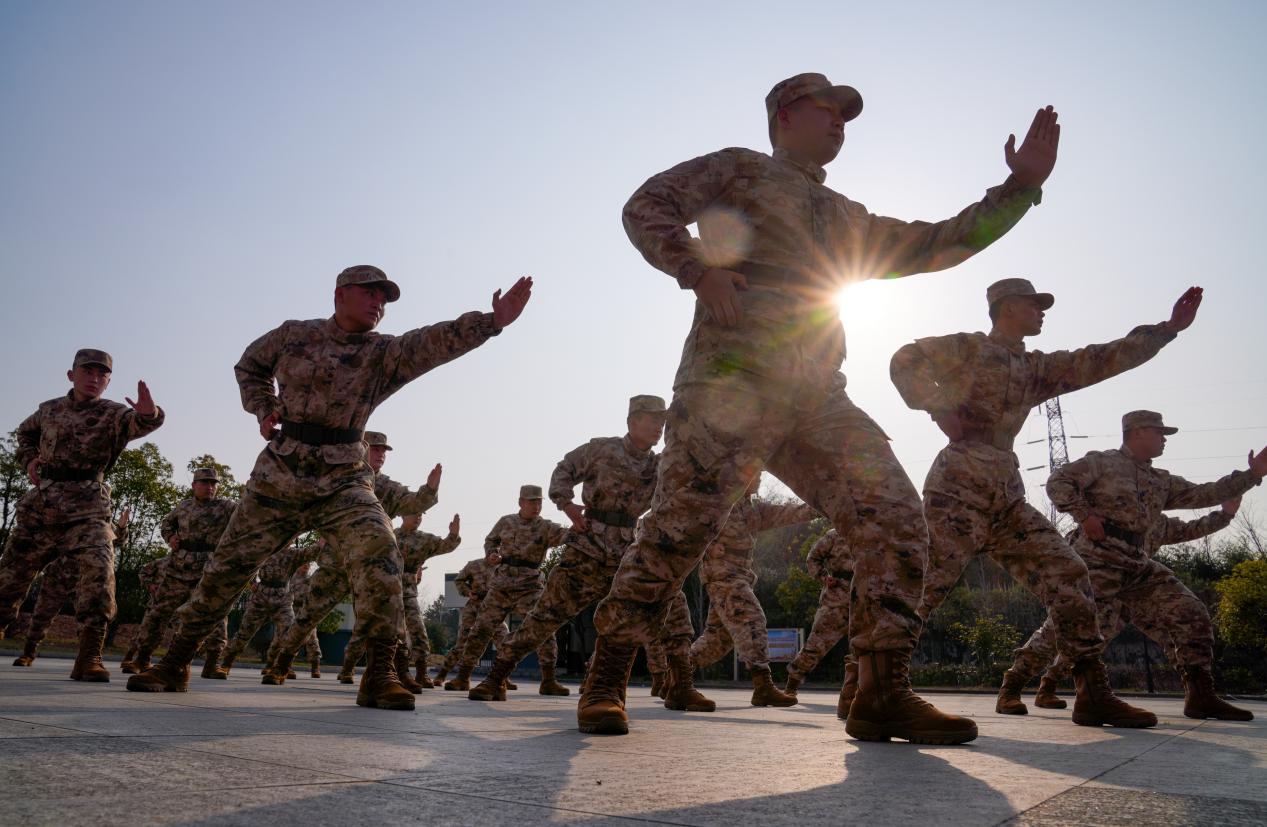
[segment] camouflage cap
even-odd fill
[[[347,268],[339,274],[336,283],[337,287],[352,285],[380,284],[387,290],[387,302],[394,302],[400,298],[400,290],[398,285],[388,279],[384,271],[377,267],[370,265],[358,265]]]
[[[218,483],[219,479],[218,474],[216,469],[211,467],[203,467],[195,470],[193,474],[193,481],[196,482],[202,481]]]
[[[543,499],[542,487],[535,485],[522,485],[519,492],[519,499],[538,500]]]
[[[1124,414],[1121,421],[1122,430],[1124,433],[1132,429],[1148,427],[1160,429],[1163,434],[1171,435],[1178,432],[1178,428],[1166,426],[1160,413],[1147,410],[1136,410]]]
[[[364,432],[364,442],[369,446],[381,446],[388,450],[393,450],[388,442],[385,433],[368,430]]]
[[[667,415],[667,407],[664,399],[658,396],[652,395],[637,395],[630,398],[628,409],[628,416],[641,412]]]
[[[821,73],[803,73],[779,82],[771,90],[765,100],[768,122],[773,137],[773,123],[779,110],[803,97],[809,96],[838,105],[845,121],[851,121],[859,115],[863,107],[863,101],[860,94],[853,87],[833,84]]]
[[[112,357],[105,351],[94,349],[81,349],[76,352],[73,362],[73,367],[79,367],[85,365],[97,365],[103,367],[108,371],[112,372]]]
[[[1054,296],[1049,293],[1038,293],[1029,280],[1021,278],[1008,278],[997,281],[987,288],[987,301],[990,308],[994,307],[996,303],[1005,298],[1016,296],[1031,296],[1038,299],[1038,306],[1044,310],[1049,309],[1054,303]]]

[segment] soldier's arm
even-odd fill
[[[166,543],[170,543],[171,540],[178,535],[178,510],[174,509],[163,518],[160,524],[160,535]]]
[[[1049,499],[1056,509],[1071,516],[1080,524],[1093,514],[1093,510],[1086,496],[1086,492],[1099,477],[1102,471],[1098,459],[1092,454],[1075,461],[1068,463],[1052,472],[1046,484],[1046,489]]]
[[[115,549],[120,549],[126,544],[129,531],[129,525],[123,525],[121,526],[117,525],[114,528],[114,533],[115,537],[114,544]]]
[[[1167,545],[1179,543],[1190,542],[1212,534],[1228,526],[1234,517],[1221,509],[1207,514],[1199,518],[1186,521],[1176,517],[1163,517],[1164,525],[1161,538],[1158,545]]]
[[[648,179],[631,197],[623,208],[622,219],[627,234],[634,246],[652,266],[674,277],[682,289],[693,289],[708,268],[700,259],[697,244],[687,229],[719,197],[734,174],[739,161],[748,150],[727,149],[687,161]]]
[[[502,541],[501,533],[503,525],[504,518],[499,518],[485,539],[484,548],[486,555],[500,552]]]
[[[146,416],[131,408],[124,408],[121,413],[119,433],[123,436],[123,443],[146,436],[159,428],[165,422],[165,412],[161,407],[156,405],[153,414]]]
[[[42,432],[42,407],[37,410],[21,422],[16,430],[16,443],[15,458],[24,471],[33,460],[38,459],[40,437]]]
[[[570,528],[546,519],[547,526],[546,539],[547,547],[552,548],[563,544],[570,530]]]
[[[808,522],[819,516],[817,511],[807,504],[801,503],[797,504],[775,503],[755,497],[752,502],[753,506],[749,519],[748,529],[755,533]]]
[[[1137,326],[1123,338],[1107,343],[1090,345],[1076,350],[1051,353],[1032,352],[1030,357],[1035,368],[1033,385],[1027,391],[1029,404],[1035,405],[1053,397],[1065,394],[1097,383],[1143,364],[1155,356],[1167,344],[1177,336],[1163,324]]]
[[[289,321],[257,339],[247,347],[234,369],[240,392],[243,408],[262,422],[274,413],[280,413],[280,401],[277,395],[274,380],[277,361],[280,357],[286,340]]]
[[[592,442],[588,442],[567,453],[556,465],[549,482],[547,497],[561,510],[565,510],[574,500],[576,486],[583,482],[589,470],[593,451]]]
[[[385,476],[380,475],[375,478],[375,492],[387,513],[391,516],[423,514],[438,502],[437,493],[425,485],[415,491],[411,491],[408,487]]]
[[[1214,506],[1242,495],[1260,483],[1262,478],[1248,470],[1237,470],[1217,480],[1201,484],[1193,483],[1179,476],[1167,473],[1169,486],[1165,509],[1194,509]]]
[[[806,569],[811,577],[821,580],[828,573],[828,566],[833,546],[836,540],[836,533],[830,532],[819,539],[811,548],[806,559]]]
[[[500,332],[495,326],[492,312],[472,311],[461,315],[455,320],[437,323],[410,331],[390,341],[384,363],[387,371],[382,390],[382,399],[423,374],[478,347]]]
[[[922,410],[934,415],[956,411],[966,401],[963,397],[971,383],[954,382],[957,373],[963,369],[968,338],[959,333],[946,336],[924,338],[903,346],[891,357],[890,368],[891,380],[908,406],[914,410]]]

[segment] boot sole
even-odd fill
[[[628,735],[628,721],[622,717],[610,715],[593,722],[578,722],[578,728],[580,732],[588,734],[617,735]]]
[[[72,680],[83,682],[107,683],[111,681],[109,677],[82,676],[80,677],[71,677]]]
[[[16,660],[12,663],[12,666],[19,667],[30,667],[32,664],[32,662],[24,662],[20,659]]]
[[[1148,728],[1155,727],[1158,721],[1154,716],[1151,720],[1145,719],[1132,719],[1114,720],[1094,718],[1079,715],[1075,712],[1071,719],[1075,725],[1092,727],[1107,726],[1118,728]]]
[[[358,706],[369,708],[388,710],[413,711],[415,707],[412,696],[408,701],[403,700],[390,702],[379,702],[372,698],[365,699],[357,698],[356,702]]]
[[[351,678],[346,679],[340,678],[338,681],[339,683],[347,685],[352,685],[355,681]]]
[[[717,709],[715,703],[707,706],[698,704],[672,705],[666,701],[663,707],[674,711],[697,712],[713,712]]]
[[[127,691],[156,693],[161,692],[188,692],[187,687],[183,687],[175,688],[162,684],[156,686],[147,684],[133,684],[130,680],[126,686]]]
[[[1028,709],[1023,705],[1018,708],[1009,709],[996,705],[996,713],[999,714],[1023,716],[1028,714]]]
[[[875,742],[886,742],[895,738],[918,744],[937,745],[955,745],[969,742],[977,738],[978,732],[975,726],[970,732],[954,731],[912,733],[903,731],[899,728],[888,724],[876,724],[851,718],[846,721],[846,733],[859,740]]]
[[[539,689],[539,694],[545,696],[551,696],[564,697],[570,695],[570,691],[556,692],[558,691],[540,691]]]
[[[761,708],[765,707],[784,708],[789,708],[795,706],[800,702],[794,700],[790,702],[776,702],[772,701],[766,702],[751,701],[751,706]]]
[[[1043,702],[1041,703],[1036,701],[1035,706],[1039,708],[1048,709],[1064,709],[1068,708],[1067,702],[1062,701],[1057,703],[1051,702]]]
[[[505,694],[477,694],[474,689],[468,692],[468,700],[484,702],[505,702],[507,699]]]

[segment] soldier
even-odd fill
[[[290,588],[292,599],[292,617],[306,612],[311,599],[313,575],[312,564],[310,563],[302,566],[294,572],[290,580]],[[317,630],[315,626],[302,643],[306,651],[310,665],[310,677],[321,678],[320,665],[322,653]],[[270,656],[265,660],[271,663],[275,656],[275,647],[283,630],[275,630],[274,645],[270,647]]]
[[[75,355],[67,376],[73,387],[65,396],[47,401],[17,427],[16,461],[25,469],[33,487],[17,503],[14,522],[0,560],[0,633],[13,620],[37,573],[64,556],[75,560],[80,574],[75,587],[76,620],[79,626],[79,651],[70,675],[71,679],[106,683],[111,675],[100,661],[108,625],[116,613],[113,534],[110,523],[110,487],[104,480],[129,442],[149,434],[162,425],[165,413],[156,406],[144,381],[138,382],[137,401],[126,399],[127,406],[101,398],[112,375],[112,357],[102,350],[80,349]]]
[[[293,596],[291,589],[292,578],[300,570],[306,571],[317,551],[315,547],[293,545],[269,558],[260,568],[236,634],[225,650],[221,670],[228,676],[236,659],[247,646],[260,628],[266,623],[273,623],[275,637],[294,623]],[[311,664],[315,677],[319,677],[319,658]]]
[[[950,440],[931,466],[924,488],[924,514],[931,540],[920,615],[924,620],[942,603],[974,556],[987,553],[1047,606],[1059,632],[1061,652],[1073,661],[1078,690],[1073,721],[1084,726],[1154,727],[1156,716],[1119,700],[1110,689],[1101,655],[1105,644],[1097,626],[1086,567],[1044,515],[1027,503],[1013,443],[1033,407],[1047,400],[1097,383],[1148,361],[1192,323],[1202,298],[1201,288],[1189,288],[1175,304],[1169,321],[1137,327],[1116,342],[1048,354],[1026,350],[1023,338],[1040,334],[1045,312],[1055,302],[1052,294],[1038,293],[1026,279],[1010,278],[993,283],[986,292],[993,327],[990,333],[964,333],[921,339],[898,350],[891,360],[891,378],[909,408],[927,411]]]
[[[659,456],[653,449],[663,434],[666,412],[663,398],[642,394],[629,399],[626,436],[593,439],[564,455],[552,474],[549,490],[551,500],[572,521],[562,556],[549,575],[542,597],[499,652],[487,679],[469,693],[471,700],[498,701],[507,698],[500,684],[532,647],[551,640],[562,625],[606,593],[621,559],[632,541],[639,516],[647,509],[654,488]],[[693,631],[680,589],[664,621],[663,640],[666,649],[668,677],[664,699],[666,708],[684,711],[713,711],[716,704],[694,689],[689,649]],[[576,485],[582,485],[581,504],[574,503]],[[558,685],[550,694],[567,695],[567,690]],[[547,687],[543,671],[542,694]]]
[[[1179,430],[1165,425],[1160,413],[1137,409],[1122,416],[1123,446],[1117,450],[1095,451],[1054,471],[1047,482],[1047,494],[1056,508],[1071,515],[1079,525],[1073,536],[1073,547],[1088,567],[1102,633],[1118,632],[1120,623],[1132,622],[1160,644],[1173,643],[1173,655],[1185,681],[1185,716],[1198,719],[1251,720],[1253,714],[1220,700],[1213,690],[1213,630],[1206,605],[1177,579],[1173,571],[1152,557],[1156,550],[1180,530],[1190,538],[1226,527],[1240,502],[1226,504],[1222,513],[1186,529],[1171,528],[1163,510],[1207,507],[1239,497],[1267,476],[1267,450],[1249,454],[1249,467],[1205,484],[1195,484],[1152,464],[1164,452],[1167,438]],[[998,712],[1026,714],[1019,694],[1029,679],[1051,661],[1059,631],[1050,616],[1018,653],[999,693]]]
[[[254,414],[266,441],[220,549],[188,603],[180,610],[181,632],[156,668],[129,679],[128,688],[137,691],[186,691],[188,666],[199,641],[219,622],[258,566],[305,530],[319,530],[335,548],[348,548],[357,630],[370,641],[369,664],[357,695],[358,705],[413,709],[414,697],[400,685],[393,664],[403,610],[400,589],[401,560],[386,512],[375,494],[362,431],[372,411],[389,396],[420,375],[479,346],[517,318],[531,295],[531,278],[521,278],[505,295],[494,293],[492,312],[469,312],[456,320],[414,330],[399,337],[374,333],[387,303],[399,298],[399,288],[378,268],[365,265],[345,269],[336,281],[333,318],[286,322],[250,345],[235,368],[245,409]]]
[[[820,538],[811,549],[806,560],[808,573],[823,584],[809,637],[788,667],[787,693],[795,696],[799,687],[830,649],[848,634],[850,614],[850,583],[853,577],[854,555],[847,545],[840,540],[837,530],[833,529]],[[837,717],[846,721],[857,686],[858,664],[850,654],[846,658],[845,675],[837,705]]]
[[[149,561],[138,569],[138,582],[144,590],[146,595],[146,612],[148,612],[157,596],[159,587],[172,556],[168,554]],[[129,647],[121,663],[121,672],[128,674],[133,674],[137,673],[135,658],[139,649],[138,642],[140,627],[138,623],[133,631]],[[170,642],[170,633],[166,638],[165,643]]]
[[[455,589],[467,600],[459,612],[459,626],[456,641],[447,654],[433,681],[435,685],[443,685],[448,672],[453,669],[462,653],[476,621],[482,602],[488,591],[492,571],[501,561],[501,555],[495,552],[484,557],[470,561],[461,568],[454,580]],[[504,620],[494,631],[491,639],[494,647],[500,649],[504,639],[510,632]],[[477,656],[477,660],[483,656],[482,650]]]
[[[469,633],[462,653],[459,657],[456,676],[444,684],[444,689],[452,691],[470,690],[469,677],[496,631],[512,612],[526,618],[542,594],[543,578],[540,568],[549,549],[562,544],[568,531],[566,527],[541,517],[542,488],[535,485],[522,485],[519,492],[519,512],[500,517],[484,540],[486,560],[498,555],[500,561],[491,571],[489,590],[481,602],[479,613]],[[542,673],[541,694],[569,694],[554,678],[554,669],[558,654],[556,642],[551,634],[534,643]],[[501,678],[508,679],[509,672]]]
[[[193,475],[192,496],[183,500],[165,517],[160,526],[160,534],[171,550],[171,557],[155,598],[145,615],[137,635],[138,650],[134,664],[139,673],[150,668],[150,658],[179,607],[187,601],[194,590],[238,504],[236,500],[216,496],[219,480],[215,468],[198,468]],[[218,667],[218,656],[227,643],[227,614],[212,629],[207,637],[202,678],[223,680],[228,675]]]
[[[718,538],[711,543],[700,564],[700,576],[710,600],[704,632],[691,644],[690,657],[694,668],[704,668],[718,661],[734,647],[751,672],[754,688],[751,705],[789,707],[796,704],[795,695],[780,691],[773,683],[769,660],[766,616],[753,590],[757,577],[752,567],[757,534],[776,528],[810,521],[819,515],[806,505],[781,504],[757,498],[758,476],[732,511]]]
[[[25,636],[25,644],[22,654],[12,662],[14,667],[27,667],[31,666],[52,622],[60,612],[79,579],[78,560],[73,557],[61,557],[44,570],[35,606]],[[116,554],[126,542],[128,525],[130,521],[131,509],[124,506],[114,526],[114,539],[113,544]]]
[[[647,181],[624,207],[624,225],[631,240],[649,262],[699,298],[675,383],[666,444],[652,507],[595,618],[600,640],[577,712],[581,732],[627,733],[623,686],[637,646],[654,634],[670,602],[752,479],[765,467],[836,525],[851,547],[868,550],[856,567],[852,640],[855,650],[870,653],[863,667],[860,698],[848,730],[857,737],[941,742],[970,740],[977,730],[969,719],[945,717],[910,691],[905,664],[919,631],[918,603],[928,542],[916,493],[881,429],[847,397],[843,373],[844,333],[837,314],[826,309],[846,282],[946,269],[977,253],[1009,230],[1040,197],[1040,187],[1054,166],[1060,132],[1051,107],[1038,112],[1020,149],[1010,137],[1004,151],[1012,176],[954,218],[937,223],[907,222],[871,214],[862,205],[826,188],[824,165],[836,157],[844,139],[844,124],[858,115],[863,103],[856,91],[809,72],[777,83],[765,100],[774,155],[731,148],[686,162]],[[693,240],[686,227],[697,221],[701,239]]]

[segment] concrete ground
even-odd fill
[[[542,697],[525,681],[506,704],[481,704],[443,690],[425,690],[414,713],[362,709],[354,705],[354,687],[302,677],[280,688],[260,686],[256,669],[236,669],[227,683],[193,678],[189,694],[128,694],[114,662],[112,684],[82,684],[66,680],[71,661],[43,657],[30,669],[0,664],[0,823],[25,827],[46,824],[476,824],[661,824],[772,827],[783,824],[1094,825],[1267,824],[1267,704],[1251,703],[1258,720],[1248,723],[1185,720],[1177,699],[1146,699],[1162,721],[1152,730],[1091,729],[1071,725],[1066,711],[1033,710],[1026,718],[995,715],[992,698],[979,695],[937,695],[939,706],[977,719],[982,735],[970,745],[939,748],[851,741],[834,715],[834,693],[806,692],[799,707],[775,710],[751,708],[746,691],[709,689],[719,708],[712,715],[669,712],[648,697],[645,687],[631,688],[632,733],[623,737],[583,736],[575,730],[575,698]]]

